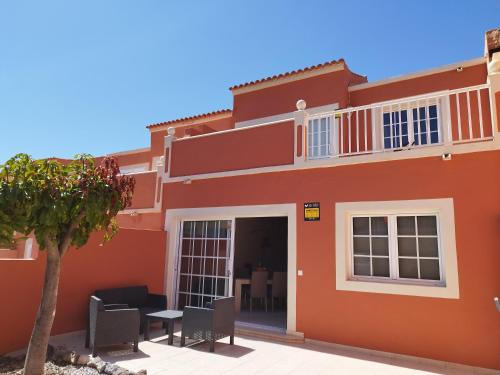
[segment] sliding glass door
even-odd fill
[[[181,225],[179,247],[177,262],[177,300],[176,305],[178,309],[188,306],[204,307],[207,303],[218,297],[230,296],[232,292],[232,220],[211,220],[209,221],[183,221]]]

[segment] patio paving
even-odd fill
[[[236,336],[234,346],[229,345],[229,338],[216,342],[215,353],[209,353],[207,343],[194,344],[187,341],[188,347],[180,348],[179,331],[175,334],[173,346],[168,346],[162,330],[152,328],[151,334],[152,340],[139,342],[139,352],[134,354],[130,346],[116,346],[99,350],[98,355],[105,361],[115,363],[130,370],[137,371],[145,368],[149,375],[160,374],[319,374],[333,374],[337,375],[350,374],[392,375],[399,374],[448,374],[452,375],[471,374],[475,369],[436,361],[364,352],[357,350],[308,341],[302,344],[287,344],[252,338]],[[90,353],[84,346],[84,331],[79,331],[52,337],[51,344],[65,347],[83,354]],[[485,373],[498,373],[491,370]]]

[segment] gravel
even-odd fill
[[[45,363],[45,375],[98,375],[99,373],[96,369],[86,366],[79,366],[60,361],[51,360]],[[17,357],[0,356],[0,375],[23,375],[24,357],[25,356]]]

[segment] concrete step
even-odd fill
[[[303,335],[296,335],[288,334],[282,331],[275,330],[271,330],[263,328],[246,327],[236,326],[235,331],[236,335],[246,336],[247,337],[263,339],[271,341],[287,343],[294,344],[298,344],[306,342]]]

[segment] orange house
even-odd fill
[[[122,228],[166,230],[164,288],[170,307],[179,309],[186,305],[201,306],[219,296],[235,295],[240,327],[258,329],[332,343],[500,370],[500,315],[492,301],[500,292],[500,30],[487,32],[485,57],[375,82],[353,72],[342,59],[231,87],[234,108],[147,126],[151,136],[150,148],[115,154],[124,172],[135,174],[138,184],[133,207],[118,216]],[[254,298],[248,286],[255,272],[268,272],[269,293],[279,294],[268,300],[272,307]],[[278,293],[278,281],[284,276],[286,287]]]
[[[119,216],[123,226],[163,228],[167,233],[165,279],[165,292],[173,309],[189,305],[201,306],[218,296],[235,295],[243,327],[273,329],[310,339],[489,368],[500,369],[500,315],[492,301],[500,292],[500,236],[500,58],[498,32],[487,33],[485,57],[375,82],[350,71],[343,59],[231,87],[234,108],[148,126],[151,136],[151,148],[119,156],[126,172],[134,172],[145,179],[150,177],[148,200]],[[264,269],[271,274],[286,275],[285,303],[273,312],[263,313],[264,305],[250,312],[247,285],[253,272]]]

